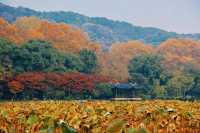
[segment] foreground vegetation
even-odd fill
[[[107,101],[32,101],[30,102],[5,102],[0,104],[0,132],[6,133],[9,132],[21,133],[26,132],[32,133],[39,132],[44,133],[48,132],[53,133],[53,132],[60,133],[62,132],[67,133],[100,133],[104,132],[109,133],[119,133],[123,132],[128,133],[143,132],[141,133],[156,132],[163,133],[167,132],[190,133],[200,133],[200,102],[196,102],[170,101],[135,101],[119,102],[115,101],[111,102]]]

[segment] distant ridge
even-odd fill
[[[43,19],[48,19],[49,21],[58,22],[64,22],[66,23],[82,29],[87,32],[91,40],[97,41],[98,42],[102,44],[106,47],[110,47],[113,43],[123,42],[131,40],[138,40],[142,41],[147,44],[159,45],[161,43],[171,38],[185,38],[197,40],[200,40],[200,34],[178,34],[174,32],[167,32],[167,31],[156,28],[150,27],[144,27],[136,26],[126,22],[122,21],[114,21],[106,18],[100,17],[90,17],[76,13],[72,12],[66,12],[62,11],[56,12],[42,12],[33,10],[28,8],[20,7],[13,7],[0,3],[0,17],[2,17],[5,19],[10,22],[14,22],[18,18],[16,17],[29,16],[36,16]]]

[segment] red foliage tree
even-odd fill
[[[33,72],[29,72],[25,73],[18,75],[7,84],[9,84],[9,88],[15,90],[23,90],[24,88],[29,89],[37,90],[42,91],[48,91],[48,88],[61,89],[68,90],[76,92],[83,93],[84,91],[93,92],[93,91],[95,88],[96,84],[101,83],[110,82],[108,83],[115,82],[115,81],[108,77],[97,75],[90,75],[78,73],[63,73],[65,74],[57,73],[51,73]]]
[[[24,73],[19,75],[15,77],[15,80],[19,82],[24,85],[25,88],[28,89],[34,89],[42,91],[46,91],[48,87],[46,83],[45,82],[45,73],[35,72],[36,73],[26,72],[28,73]]]
[[[8,87],[9,87],[11,92],[15,94],[20,92],[24,90],[24,86],[21,82],[14,80],[13,80],[8,83]]]

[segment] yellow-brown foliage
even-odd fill
[[[101,46],[98,44],[89,41],[87,34],[82,31],[67,24],[61,23],[56,23],[50,22],[46,20],[41,20],[35,17],[21,17],[23,18],[18,18],[14,24],[10,24],[3,19],[1,17],[0,22],[0,36],[3,37],[7,38],[13,41],[18,44],[22,44],[27,41],[30,40],[35,39],[39,39],[49,41],[53,43],[55,47],[62,51],[66,52],[77,53],[82,49],[89,49],[97,51],[101,51]]]
[[[160,45],[157,49],[157,52],[162,54],[165,55],[165,65],[167,69],[169,69],[173,70],[181,67],[182,65],[190,63],[197,66],[198,67],[200,67],[200,42],[198,41],[182,39],[170,39]]]
[[[102,55],[100,57],[101,73],[103,74],[107,74],[111,76],[115,77],[119,79],[124,80],[128,79],[128,70],[127,66],[128,66],[130,60],[135,56],[139,54],[146,53],[153,53],[154,51],[153,47],[149,45],[145,45],[145,44],[139,41],[130,41],[126,43],[113,44],[110,52],[108,53],[102,53]]]
[[[63,125],[67,125],[69,129],[74,129],[78,133],[130,133],[130,131],[141,130],[151,133],[200,133],[200,115],[199,110],[200,102],[196,102],[170,101],[165,101],[156,101],[120,102],[98,101],[90,102],[70,101],[49,101],[15,102],[17,103],[9,102],[5,102],[0,104],[0,132],[10,132],[20,133],[27,132],[31,133],[46,132],[50,131],[57,133],[62,133]]]

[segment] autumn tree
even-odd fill
[[[19,29],[14,25],[9,23],[5,20],[2,18],[0,18],[0,37],[3,37],[10,40],[16,42],[14,43],[19,43],[23,41],[23,37],[19,35]]]
[[[14,81],[10,81],[8,84],[8,86],[10,90],[10,92],[14,94],[14,95],[18,93],[23,91],[24,89],[24,88],[23,84],[17,81],[13,80]]]
[[[172,71],[172,72],[177,70],[181,67],[185,67],[183,66],[189,63],[190,64],[195,64],[197,68],[198,66],[200,69],[200,42],[198,41],[182,39],[170,39],[165,42],[162,43],[157,49],[157,53],[159,53],[165,56],[165,67],[168,71]]]
[[[139,41],[128,41],[130,42],[115,44],[113,44],[110,51],[106,53],[103,53],[99,56],[98,57],[100,68],[100,73],[104,75],[109,75],[122,81],[127,81],[129,76],[128,71],[128,65],[130,61],[133,57],[138,55],[141,54],[149,53],[149,54],[154,52],[154,50],[152,46],[150,45],[146,45],[143,43]]]
[[[78,99],[89,98],[94,96],[94,90],[99,87],[95,86],[98,85],[102,83],[104,84],[113,82],[112,78],[99,75],[89,75],[81,73],[69,72],[71,73],[63,73],[47,72],[49,73],[41,72],[28,72],[17,75],[8,81],[8,88],[9,92],[11,92],[15,98],[30,99],[34,98],[45,99],[60,99],[71,98]],[[103,91],[102,89],[102,95],[105,91],[107,96],[108,95],[106,89],[105,87]]]
[[[77,71],[86,73],[90,73],[94,72],[99,73],[103,75],[111,76],[123,82],[127,82],[129,77],[128,65],[131,59],[141,54],[160,54],[164,56],[164,68],[168,73],[172,73],[180,68],[184,68],[187,67],[186,64],[192,64],[199,68],[200,68],[200,42],[198,41],[183,39],[170,39],[164,42],[158,46],[147,45],[142,42],[138,41],[130,41],[122,43],[113,44],[111,48],[108,52],[103,52],[101,46],[103,45],[91,41],[86,33],[83,31],[70,25],[63,23],[58,23],[52,22],[45,20],[40,19],[36,17],[22,17],[17,19],[15,23],[10,23],[0,17],[0,37],[3,37],[14,42],[17,45],[6,45],[1,47],[0,51],[8,46],[10,47],[14,46],[9,54],[2,53],[2,57],[4,65],[1,62],[2,68],[9,68],[9,72],[14,70],[19,73],[26,71],[53,71],[60,72],[73,71]],[[29,51],[26,45],[30,43],[29,40],[43,40],[51,43],[53,48],[55,48],[61,52],[56,58],[51,57],[51,59],[48,59],[41,54],[41,49],[39,53]],[[96,53],[96,57],[91,54],[84,54],[80,56],[81,51],[88,51]],[[96,61],[87,60],[88,57],[92,59],[96,58]],[[98,63],[98,69],[92,68]],[[5,63],[10,67],[4,67]],[[0,43],[4,44],[1,39]],[[48,54],[50,55],[56,55],[54,54]],[[49,63],[45,62],[49,60]],[[40,42],[42,46],[43,43]]]
[[[4,19],[0,18],[0,36],[3,37],[7,38],[15,42],[16,44],[21,45],[30,40],[43,40],[51,42],[55,48],[59,49],[61,51],[71,53],[79,53],[80,50],[85,49],[93,50],[97,52],[101,51],[101,45],[90,41],[87,34],[81,30],[70,25],[63,23],[56,23],[50,22],[46,20],[42,20],[38,18],[34,17],[20,17],[22,18],[18,18],[14,24],[11,24],[4,20]]]

